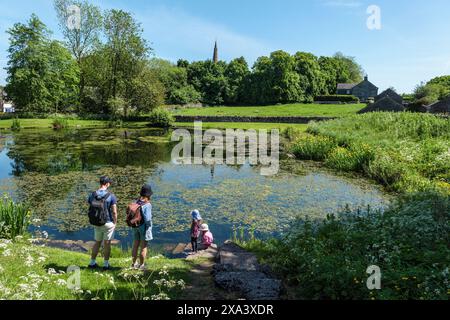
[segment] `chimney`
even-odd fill
[[[368,81],[368,75],[365,75],[364,80],[367,81]]]

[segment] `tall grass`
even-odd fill
[[[30,224],[31,212],[28,206],[24,204],[18,203],[14,203],[8,196],[4,196],[4,197],[0,199],[0,238],[5,239],[13,239],[17,236],[25,234]]]
[[[65,129],[69,127],[68,119],[66,118],[61,117],[57,117],[53,119],[52,124],[54,130],[60,130]]]
[[[16,131],[20,131],[21,127],[21,124],[19,119],[18,118],[14,118],[12,121],[11,130]]]
[[[300,138],[292,144],[291,151],[298,159],[324,161],[327,166],[342,171],[358,171],[381,183],[393,191],[405,192],[423,191],[435,186],[450,187],[450,119],[442,118],[427,114],[397,113],[370,113],[324,122],[311,124],[307,129],[308,135]]]

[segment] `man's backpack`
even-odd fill
[[[134,203],[129,204],[127,208],[126,215],[126,222],[128,226],[134,228],[138,228],[145,223],[142,216],[142,205],[136,202],[132,202]]]
[[[106,205],[106,201],[109,197],[111,193],[107,193],[101,197],[95,191],[92,195],[92,199],[90,203],[89,212],[88,214],[90,223],[95,226],[101,226],[105,225],[109,218],[109,211]]]

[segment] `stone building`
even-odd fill
[[[377,96],[375,98],[375,102],[376,102],[384,98],[388,97],[400,104],[403,104],[403,97],[398,94],[392,89],[389,88]]]
[[[359,111],[358,113],[361,114],[372,112],[404,112],[406,109],[403,105],[394,100],[388,96],[381,99],[374,103],[370,104],[365,108]]]
[[[364,80],[357,84],[341,84],[343,83],[337,85],[337,95],[353,95],[360,99],[361,102],[367,102],[371,98],[375,98],[378,94],[378,88],[368,80],[368,76],[365,76]]]
[[[447,98],[430,105],[427,108],[430,113],[439,114],[450,114],[450,96]]]

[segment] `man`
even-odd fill
[[[95,244],[92,250],[91,260],[89,266],[90,269],[94,269],[98,267],[96,260],[103,241],[104,244],[104,265],[103,270],[110,270],[109,260],[111,251],[111,242],[114,237],[114,233],[118,218],[117,209],[117,199],[115,195],[108,192],[108,188],[111,186],[112,180],[106,176],[100,177],[100,189],[90,195],[88,201],[91,207],[90,210],[96,205],[101,204],[105,213],[103,221],[94,225],[95,237]]]

